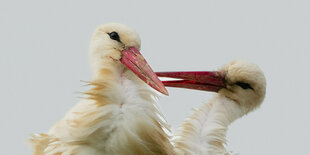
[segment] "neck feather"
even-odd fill
[[[225,148],[226,140],[226,134],[228,126],[235,120],[242,116],[244,112],[242,110],[238,104],[222,95],[217,95],[209,102],[196,109],[194,113],[188,117],[188,119],[182,124],[181,129],[177,132],[175,141],[176,148],[178,152],[188,154],[196,154],[198,155],[203,154],[228,154]]]
[[[76,135],[82,136],[82,138],[87,138],[89,142],[100,149],[104,150],[106,154],[174,154],[169,138],[166,132],[169,131],[168,126],[161,113],[160,113],[154,100],[156,96],[152,90],[132,73],[130,70],[124,70],[117,68],[102,68],[88,84],[94,87],[85,93],[89,97],[82,103],[87,104],[87,109],[75,114],[74,120],[72,121],[76,126],[75,130],[78,131]]]

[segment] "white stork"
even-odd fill
[[[167,155],[174,154],[174,150],[172,145],[166,132],[169,131],[168,127],[154,100],[156,97],[155,92],[148,87],[150,86],[164,94],[168,94],[164,86],[149,66],[139,51],[140,47],[140,39],[137,33],[133,29],[120,24],[113,23],[100,26],[96,29],[91,40],[89,54],[93,77],[89,85],[94,87],[85,93],[88,97],[82,100],[67,113],[64,118],[57,123],[49,130],[47,134],[33,134],[30,139],[34,149],[34,155],[119,155],[135,155],[140,154],[149,155],[162,154]]]
[[[158,72],[157,75],[162,77],[177,78],[182,80],[167,81],[163,81],[164,85],[170,87],[176,87],[194,89],[217,92],[217,94],[207,103],[195,110],[193,114],[190,115],[182,125],[176,134],[173,141],[178,154],[187,155],[227,155],[230,153],[225,149],[226,139],[226,134],[228,126],[235,120],[252,111],[258,107],[262,102],[264,98],[266,89],[266,81],[263,73],[257,65],[243,61],[234,61],[221,68],[220,71],[210,72]]]

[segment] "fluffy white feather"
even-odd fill
[[[193,112],[183,123],[175,135],[174,141],[177,153],[184,155],[227,155],[230,153],[225,149],[226,141],[226,134],[228,127],[232,122],[258,107],[262,102],[264,98],[266,89],[266,81],[263,72],[254,64],[243,61],[234,61],[225,66],[220,70],[226,75],[226,88],[222,88],[208,103],[204,104]],[[239,87],[235,82],[245,82],[251,85],[254,89],[244,89]]]
[[[35,155],[101,155],[105,154],[110,155],[128,155],[145,154],[149,155],[156,154],[174,154],[173,148],[166,133],[169,129],[157,107],[155,100],[156,96],[152,90],[130,70],[118,61],[121,55],[119,51],[126,47],[133,46],[140,48],[140,40],[138,34],[133,30],[124,25],[112,23],[98,27],[92,38],[90,48],[90,56],[91,66],[94,74],[93,79],[88,84],[94,87],[86,92],[87,97],[81,101],[68,112],[65,117],[52,127],[47,134],[35,134],[30,139],[33,145]],[[119,33],[123,44],[120,44],[115,41],[111,40],[107,34],[113,30]]]

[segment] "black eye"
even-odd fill
[[[242,82],[236,82],[235,84],[239,86],[244,89],[250,89],[254,90],[251,86],[250,84]]]
[[[120,38],[117,32],[113,31],[114,32],[108,33],[111,39],[115,40],[119,42],[121,42],[120,39]]]

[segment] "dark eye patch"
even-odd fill
[[[250,84],[242,82],[236,82],[235,84],[239,86],[244,89],[250,89],[254,90],[251,86]]]
[[[113,31],[114,32],[108,33],[108,34],[112,40],[117,40],[115,41],[121,42],[120,39],[120,38],[117,32]]]

